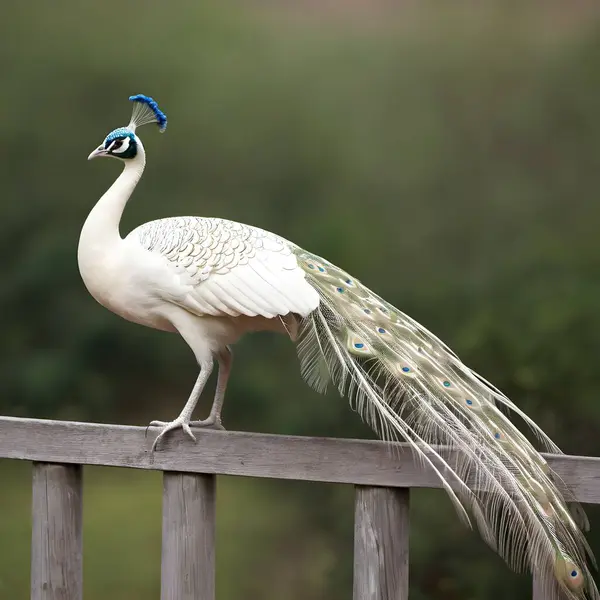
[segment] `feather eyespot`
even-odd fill
[[[441,376],[438,378],[436,378],[438,386],[444,391],[444,393],[463,403],[470,394],[467,390],[460,385],[450,380]],[[431,364],[435,365],[435,359],[430,357]]]
[[[584,579],[582,574],[580,571],[576,571],[577,574],[574,576],[570,574],[574,571],[571,571],[569,575],[570,575],[569,579],[570,587],[572,586],[573,589],[577,590],[581,588],[584,582]]]
[[[361,318],[365,317],[369,319],[370,321],[374,321],[375,319],[373,314],[373,310],[363,305],[359,304],[355,305],[354,304],[353,307],[360,315]],[[349,290],[348,293],[352,293]]]
[[[344,288],[340,286],[336,288],[336,291],[341,294],[342,293],[344,293]]]
[[[396,365],[395,372],[400,376],[410,378],[418,377],[418,373],[413,366],[405,363],[404,364],[400,363],[399,365]]]
[[[494,430],[493,436],[497,441],[501,442],[505,442],[506,440],[504,433],[498,430]]]
[[[325,273],[327,271],[326,270],[323,266],[318,263],[313,261],[308,260],[304,262],[308,268],[312,270],[317,270],[321,273]]]
[[[467,409],[477,412],[481,411],[482,405],[479,400],[461,395],[460,400],[462,400]],[[464,394],[464,390],[460,393]]]
[[[584,578],[581,569],[570,559],[560,559],[557,565],[562,573],[562,577],[566,585],[573,590],[579,590],[584,583]]]
[[[388,333],[387,330],[382,327],[378,327],[377,330],[378,333],[382,334],[386,334]]]
[[[370,348],[369,344],[360,337],[351,333],[347,337],[346,346],[348,351],[353,354],[363,356],[372,354],[372,348]]]

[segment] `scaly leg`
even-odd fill
[[[152,446],[152,453],[156,450],[158,443],[165,435],[168,432],[181,427],[181,429],[195,441],[197,441],[190,428],[190,424],[191,416],[208,379],[213,369],[213,358],[200,364],[200,372],[189,398],[180,414],[174,421],[166,422],[156,420],[151,422],[149,426],[158,426],[162,428],[155,440]]]
[[[210,427],[216,429],[224,429],[221,422],[221,413],[229,377],[231,372],[233,357],[233,352],[228,345],[223,351],[219,352],[216,356],[219,368],[218,373],[218,378],[213,402],[209,416],[203,420],[190,422],[188,425],[198,427]]]

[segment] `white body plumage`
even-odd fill
[[[265,330],[285,331],[285,326],[278,317],[293,313],[306,316],[317,307],[320,295],[306,282],[305,275],[292,251],[294,245],[282,238],[261,229],[221,219],[182,217],[163,219],[147,223],[135,229],[123,240],[119,234],[119,223],[126,202],[142,174],[145,162],[143,146],[138,142],[138,156],[126,163],[123,173],[99,201],[86,220],[80,236],[78,259],[81,276],[89,292],[99,303],[127,320],[165,331],[178,331],[191,346],[198,359],[223,349],[248,331]]]

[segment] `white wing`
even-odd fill
[[[261,229],[222,219],[187,217],[178,217],[153,221],[136,228],[127,236],[127,240],[136,240],[147,250],[166,258],[172,271],[179,279],[181,293],[175,300],[189,311],[199,315],[226,316],[260,316],[271,318],[293,312],[305,317],[319,305],[319,295],[306,280],[304,271],[298,266],[293,244],[282,238]]]

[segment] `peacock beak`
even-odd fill
[[[92,160],[94,158],[101,156],[106,156],[107,152],[104,146],[105,145],[101,145],[93,151],[88,157],[88,160]]]

